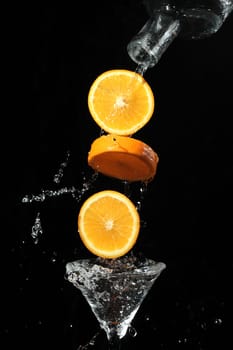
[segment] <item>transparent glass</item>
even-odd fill
[[[139,260],[131,256],[111,260],[98,258],[78,260],[73,262],[67,263],[66,268],[66,279],[82,292],[98,321],[101,327],[106,333],[109,344],[109,349],[119,349],[120,341],[125,335],[131,323],[141,304],[151,288],[153,284],[160,274],[166,267],[164,263],[160,262],[156,262],[150,259]]]
[[[217,32],[220,28],[233,9],[233,0],[176,0],[172,1],[160,0],[146,0],[145,4],[150,17],[138,34],[132,38],[127,47],[128,54],[134,62],[147,68],[153,67],[159,60],[168,47],[178,35],[183,38],[190,39],[201,39],[209,36]]]

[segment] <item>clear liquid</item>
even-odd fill
[[[69,149],[66,153],[66,155],[65,159],[60,165],[57,173],[54,175],[53,180],[56,184],[60,184],[62,178],[64,173],[64,170],[68,165],[70,157],[70,153]]]
[[[93,186],[98,177],[98,173],[94,172],[88,179],[84,174],[82,181],[81,186],[77,188],[77,187],[73,186],[69,187],[65,186],[55,190],[47,189],[46,190],[42,189],[40,193],[36,194],[27,194],[22,197],[21,202],[25,204],[38,203],[42,203],[47,200],[56,199],[66,196],[71,196],[78,204],[82,199],[83,197]],[[43,234],[43,228],[42,230],[40,211],[38,211],[33,225],[31,229],[31,236],[33,240],[34,244],[38,244],[40,238]],[[61,181],[63,177],[65,168],[68,166],[70,158],[70,151],[67,151],[65,159],[60,165],[57,173],[53,177],[53,181],[58,185]]]
[[[139,63],[136,68],[135,71],[137,73],[141,75],[141,76],[145,76],[144,75],[149,67],[149,65],[150,67],[149,62],[145,62],[143,63]]]
[[[150,18],[136,35],[132,39],[127,46],[128,54],[134,62],[143,66],[152,68],[156,65],[169,46],[179,34],[180,38],[191,39],[202,39],[210,36],[217,32],[220,28],[233,9],[233,0],[223,0],[191,1],[179,0],[174,2],[175,6],[171,5],[169,1],[165,4],[158,1],[145,1]]]
[[[34,225],[32,227],[31,236],[35,244],[37,244],[39,241],[40,236],[43,234],[43,230],[42,228],[40,216],[40,212],[38,212],[35,219]]]
[[[141,211],[144,199],[148,189],[148,182],[142,182],[139,189],[139,198],[136,204],[136,207],[138,211]]]
[[[78,345],[80,346],[76,349],[79,350],[87,350],[94,346],[95,346],[97,338],[100,334],[100,332],[96,332],[92,338],[84,345]]]
[[[64,195],[72,195],[73,198],[78,202],[80,202],[83,197],[84,194],[91,189],[98,176],[98,173],[94,173],[89,179],[84,178],[83,182],[80,188],[77,188],[73,186],[71,187],[63,187],[59,189],[55,190],[41,190],[41,192],[37,194],[32,194],[26,195],[21,199],[22,203],[24,203],[43,202],[49,198],[55,198],[60,197]]]
[[[142,302],[148,293],[157,278],[165,267],[164,263],[157,263],[148,259],[141,261],[131,256],[127,257],[125,257],[108,261],[108,259],[87,259],[74,261],[66,265],[66,278],[77,288],[81,291],[99,322],[101,328],[105,330],[109,340],[114,332],[120,340],[124,337],[130,325]],[[136,331],[131,330],[133,335],[136,336]]]

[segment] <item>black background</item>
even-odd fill
[[[126,45],[149,18],[141,0],[83,2],[81,8],[72,4],[44,5],[29,5],[16,13],[17,20],[14,24],[14,37],[11,67],[15,74],[10,83],[14,95],[9,106],[15,110],[9,114],[5,149],[10,148],[5,167],[8,182],[5,209],[4,250],[2,268],[2,321],[1,334],[5,342],[4,349],[14,349],[16,340],[19,348],[77,350],[80,344],[86,344],[98,330],[98,324],[80,292],[64,279],[65,265],[68,261],[91,256],[81,244],[77,232],[77,214],[84,199],[98,190],[110,188],[123,191],[123,184],[100,175],[94,186],[77,204],[70,196],[47,200],[43,203],[22,204],[24,194],[39,193],[42,189],[54,189],[65,186],[81,187],[83,176],[89,177],[92,173],[85,162],[92,140],[99,136],[99,129],[90,116],[87,105],[87,95],[91,84],[98,75],[107,70],[121,68],[134,70],[136,66],[127,55]],[[233,166],[232,113],[233,62],[232,43],[233,19],[230,15],[219,31],[208,39],[198,40],[175,40],[155,67],[147,71],[145,77],[155,94],[155,113],[150,122],[134,136],[149,144],[159,155],[160,159],[157,176],[149,186],[143,202],[141,217],[144,223],[135,249],[151,259],[165,262],[167,266],[138,312],[132,324],[137,330],[137,337],[126,335],[121,348],[133,349],[137,346],[155,349],[228,349],[224,333],[226,297],[230,290],[232,271],[232,196]],[[56,186],[52,180],[68,149],[71,156],[60,185]],[[38,210],[40,210],[43,234],[35,245],[30,234]],[[105,337],[102,331],[95,344],[96,348],[107,348]],[[138,188],[133,187],[132,199],[137,200]]]

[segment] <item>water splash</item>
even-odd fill
[[[130,182],[125,180],[123,182],[122,180],[123,186],[123,192],[126,196],[130,198],[131,195]]]
[[[214,325],[218,326],[222,325],[223,321],[221,318],[217,318],[215,319],[214,320]]]
[[[87,344],[83,345],[78,345],[80,346],[76,349],[79,350],[87,350],[90,346],[94,346],[96,344],[96,340],[97,338],[100,334],[100,332],[95,333],[94,335]]]
[[[142,182],[139,190],[140,195],[139,199],[136,204],[136,209],[139,211],[141,211],[142,207],[142,204],[144,200],[144,198],[147,192],[148,188],[148,182]]]
[[[135,72],[141,75],[142,76],[144,76],[145,73],[149,67],[149,64],[145,64],[139,63],[141,64],[138,64],[135,70]]]
[[[131,325],[130,325],[128,330],[128,334],[132,337],[136,337],[137,335],[137,330]]]
[[[99,135],[100,137],[107,134],[104,129],[101,128],[100,131]]]
[[[26,194],[21,200],[22,203],[26,203],[30,204],[34,202],[41,203],[45,201],[50,198],[56,198],[60,197],[64,195],[70,195],[78,202],[80,202],[84,194],[91,189],[98,176],[98,172],[94,172],[88,180],[85,175],[83,175],[82,184],[80,188],[76,188],[75,186],[67,187],[66,186],[59,189],[54,190],[50,189],[41,189],[41,192],[37,194]],[[34,244],[38,244],[40,237],[43,233],[41,222],[40,212],[38,212],[33,226],[31,230],[31,236],[33,240]],[[56,184],[60,183],[64,173],[64,169],[67,167],[70,157],[70,151],[67,150],[65,160],[61,163],[57,173],[54,175],[53,180]],[[54,255],[51,261],[54,263],[56,262],[56,258]]]
[[[82,187],[79,189],[78,189],[72,193],[72,197],[78,202],[80,202],[83,197],[84,194],[90,190],[93,186],[93,185],[97,179],[99,174],[98,172],[94,172],[89,179],[86,179],[85,175],[83,178]]]
[[[34,195],[34,194],[25,195],[22,199],[22,203],[43,202],[48,198],[55,198],[59,197],[63,195],[71,194],[73,198],[79,202],[87,191],[90,190],[93,184],[96,180],[99,174],[95,172],[88,180],[84,176],[82,186],[81,188],[77,188],[73,186],[71,187],[64,187],[57,190],[43,190],[38,194]]]
[[[78,191],[80,191],[73,186],[70,188],[66,187],[56,190],[42,190],[41,193],[34,195],[35,194],[25,195],[22,199],[22,203],[42,202],[44,202],[47,198],[52,197],[58,197],[65,194],[72,194]]]
[[[53,182],[56,182],[54,183],[58,184],[60,183],[64,173],[64,170],[67,166],[69,162],[70,157],[70,153],[69,149],[66,153],[66,155],[65,160],[61,163],[57,173],[54,175]]]
[[[124,337],[141,304],[154,283],[166,266],[165,264],[148,259],[143,259],[136,258],[132,262],[132,256],[114,259],[108,263],[107,259],[98,259],[94,258],[77,260],[66,264],[66,270],[65,279],[67,280],[80,290],[91,308],[98,321],[100,326],[106,333],[108,340],[111,341],[113,335],[120,339]],[[136,336],[136,331],[132,330],[133,336]]]
[[[36,216],[35,222],[33,226],[32,225],[31,237],[32,237],[35,244],[38,244],[39,238],[43,233],[43,231],[40,218],[40,212],[38,212]]]

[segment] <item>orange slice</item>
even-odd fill
[[[91,114],[96,123],[104,130],[109,133],[120,135],[131,135],[143,127],[151,118],[154,110],[154,96],[150,87],[141,75],[135,72],[127,70],[111,70],[105,72],[96,78],[89,91],[88,98],[88,106]]]
[[[108,258],[116,258],[125,255],[134,245],[138,236],[140,228],[140,219],[136,208],[129,198],[119,192],[110,190],[104,190],[93,195],[85,201],[80,210],[78,217],[78,230],[82,241],[88,250],[99,257]]]
[[[156,173],[158,161],[159,159],[157,154],[153,150],[153,149],[143,142],[139,140],[130,137],[114,135],[108,134],[110,135],[104,135],[96,139],[92,144],[88,156],[88,164],[96,171],[111,177],[132,182],[135,181],[149,181],[153,179]]]

